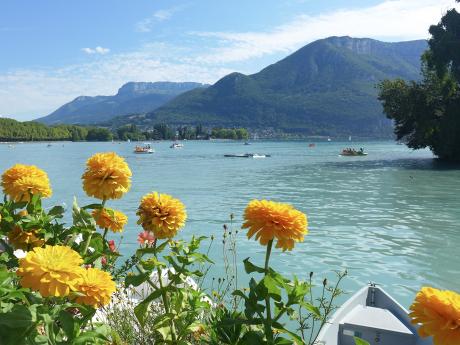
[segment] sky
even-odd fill
[[[213,83],[227,74],[235,71],[247,74],[255,73],[270,64],[274,63],[314,40],[332,36],[368,37],[385,41],[400,41],[429,38],[428,28],[439,21],[445,11],[455,6],[454,0],[180,0],[39,0],[0,0],[0,116],[9,117],[24,121],[47,115],[62,105],[81,95],[114,95],[120,86],[129,81],[188,81]]]

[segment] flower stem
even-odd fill
[[[168,296],[163,286],[162,277],[162,271],[159,266],[158,268],[157,266],[158,282],[159,285],[165,310],[166,314],[170,314],[170,308]],[[169,320],[172,341],[175,345],[176,342],[176,332],[174,323],[172,319]],[[153,246],[154,250],[154,255],[157,260],[156,244],[157,242],[155,241]]]
[[[82,255],[86,255],[91,239],[94,232],[93,230],[88,236],[88,237],[85,243]],[[106,201],[104,198],[101,204],[101,213],[103,208],[104,209]]]
[[[266,319],[264,324],[265,328],[265,334],[267,339],[267,343],[270,344],[274,344],[274,339],[273,337],[272,324],[271,309],[270,298],[268,294],[265,298],[266,310]],[[265,260],[265,276],[267,276],[269,272],[269,261],[272,248],[273,240],[271,240],[268,242]]]
[[[85,243],[82,255],[86,255],[91,239],[94,232],[93,230],[88,236],[88,237]]]

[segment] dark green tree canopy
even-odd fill
[[[436,69],[439,77],[447,73],[451,73],[455,77],[457,81],[460,81],[460,15],[455,9],[451,9],[443,16],[439,24],[430,26],[429,32],[432,36],[429,42],[430,52],[428,61],[431,68]]]
[[[416,149],[428,147],[441,159],[452,161],[460,161],[460,21],[460,14],[453,8],[443,16],[439,24],[430,27],[431,38],[429,42],[429,49],[423,56],[422,72],[423,80],[419,82],[408,82],[401,80],[387,80],[381,83],[379,97],[387,117],[394,121],[394,130],[398,140],[404,141],[408,147]]]

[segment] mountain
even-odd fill
[[[155,109],[169,101],[179,94],[197,88],[204,87],[207,85],[191,82],[184,82],[180,83],[172,82],[130,82],[123,85],[114,96],[81,96],[62,106],[49,115],[35,120],[47,124],[58,124],[62,123],[71,124],[90,124],[106,122],[115,117],[121,115],[145,113]]]
[[[159,108],[145,115],[126,117],[125,121],[146,125],[162,122],[173,124],[200,124],[210,126],[239,126],[251,128],[272,128],[286,132],[314,135],[348,135],[381,136],[392,135],[391,122],[383,115],[381,106],[377,99],[376,85],[384,79],[402,78],[409,80],[420,78],[420,57],[427,48],[427,42],[423,40],[393,43],[381,42],[373,39],[344,37],[331,37],[313,42],[309,44],[280,61],[265,68],[256,74],[248,75],[237,73],[229,74],[208,88],[199,88],[183,93]]]

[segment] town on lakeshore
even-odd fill
[[[148,1],[43,0],[39,2],[5,2],[0,9],[0,233],[0,345],[157,345],[460,345],[460,228],[460,0],[252,1]]]

